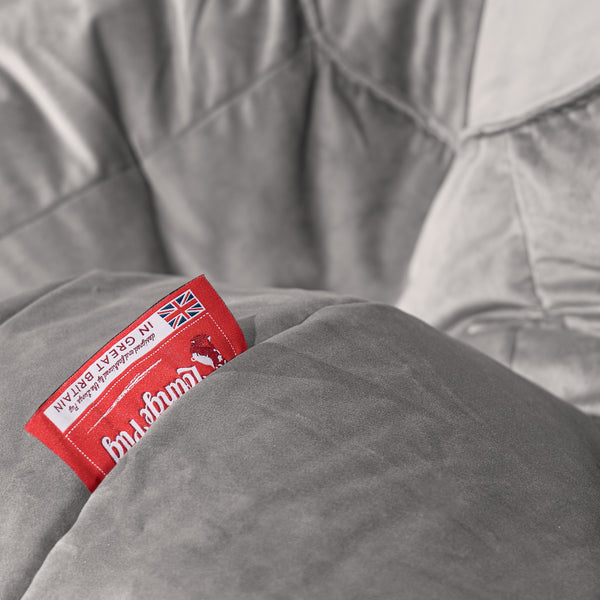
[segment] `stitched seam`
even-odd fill
[[[0,243],[5,239],[49,215],[63,206],[74,200],[80,199],[89,192],[95,189],[100,188],[105,184],[109,184],[120,177],[129,173],[134,170],[140,168],[136,162],[119,168],[108,175],[103,177],[97,178],[85,184],[78,189],[61,196],[54,200],[52,204],[39,210],[31,216],[18,223],[10,229],[0,234]]]
[[[288,69],[301,54],[306,51],[308,45],[307,40],[302,40],[295,51],[281,62],[256,77],[236,92],[219,102],[208,111],[189,123],[166,139],[163,143],[145,154],[141,154],[126,141],[132,153],[133,162],[117,169],[106,176],[94,179],[76,190],[72,191],[53,201],[51,205],[41,210],[0,235],[0,243],[5,239],[42,219],[69,202],[81,199],[87,193],[133,171],[137,171],[141,180],[146,184],[150,192],[154,191],[151,178],[147,174],[144,166],[144,162],[170,148],[190,133],[201,129],[222,113],[233,107],[250,93]]]
[[[213,317],[210,313],[207,313],[209,318],[210,318],[213,323],[218,329],[224,337],[228,343],[235,357],[236,355],[237,357],[237,353],[232,343],[227,335],[223,330],[216,320]]]
[[[307,39],[299,41],[298,47],[294,52],[279,63],[273,66],[266,71],[258,75],[244,86],[219,102],[205,114],[198,117],[166,140],[163,144],[150,151],[141,157],[142,161],[147,160],[156,155],[168,149],[175,142],[192,132],[202,128],[221,114],[237,104],[256,89],[267,83],[289,69],[301,54],[307,53],[310,46]]]
[[[456,136],[432,115],[421,112],[412,105],[387,88],[384,84],[369,77],[348,62],[338,47],[330,41],[319,24],[315,9],[311,4],[310,0],[300,0],[300,4],[307,26],[308,31],[316,46],[325,57],[338,68],[340,72],[351,82],[368,90],[381,101],[412,120],[419,128],[445,145],[453,149],[457,149],[457,141]]]
[[[508,367],[512,370],[514,370],[514,362],[516,357],[518,346],[518,336],[521,329],[522,328],[518,327],[513,330],[513,338],[509,353],[508,360]]]
[[[84,452],[67,436],[66,435],[66,439],[74,446],[76,450],[82,454],[94,467],[99,470],[102,475],[106,476],[107,474]]]
[[[484,15],[487,5],[487,0],[482,0],[481,10],[478,17],[477,30],[477,36],[473,48],[473,52],[469,69],[466,90],[465,102],[463,118],[463,127],[467,124],[469,117],[471,102],[471,97],[473,78],[481,37],[481,33]],[[462,135],[462,131],[459,135],[459,139]]]
[[[518,176],[516,164],[516,158],[514,154],[514,150],[511,144],[510,136],[506,136],[506,152],[512,185],[514,192],[516,212],[521,227],[525,256],[530,273],[532,285],[532,290],[537,303],[542,312],[546,313],[545,306],[540,291],[539,284],[533,266],[531,242],[524,212],[524,200],[523,193]]]
[[[600,78],[588,84],[559,97],[546,105],[526,111],[523,115],[484,125],[465,129],[460,135],[460,142],[463,143],[471,139],[502,134],[529,124],[546,119],[554,115],[584,109],[600,97]]]

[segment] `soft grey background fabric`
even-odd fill
[[[600,72],[595,32],[600,12],[592,0],[531,0],[524,9],[517,0],[372,0],[368,2],[327,0],[181,1],[149,0],[27,0],[0,3],[0,298],[98,268],[207,276],[241,286],[263,285],[328,290],[389,302],[472,344],[587,412],[600,413],[598,298],[598,214],[597,103]]]
[[[0,32],[4,32],[0,62],[0,196],[0,293],[2,297],[95,268],[198,274],[242,285],[271,285],[326,289],[394,303],[423,220],[452,159],[456,135],[465,120],[467,87],[482,2],[326,2],[275,0],[220,2],[145,0],[28,0],[0,4]]]
[[[593,65],[600,75],[600,63],[591,34],[600,15],[591,3],[579,2],[572,5],[561,2],[530,2],[524,10],[518,2],[487,4],[474,76],[470,128],[466,130],[454,164],[428,213],[398,306],[482,350],[587,412],[600,415],[600,178],[600,89],[590,71]],[[530,44],[514,44],[502,33],[512,26],[519,32],[527,25],[534,33]],[[544,70],[540,64],[553,64],[552,69]]]

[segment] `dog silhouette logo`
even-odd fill
[[[190,341],[190,350],[192,357],[192,361],[211,367],[215,369],[223,365],[227,362],[216,347],[212,344],[210,335],[206,334],[198,334]]]

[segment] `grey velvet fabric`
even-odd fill
[[[526,115],[466,134],[454,165],[427,216],[398,306],[482,350],[587,412],[600,415],[600,236],[600,201],[598,147],[600,140],[600,92],[595,86],[556,105],[541,106],[534,117]]]
[[[586,412],[600,414],[598,136],[597,7],[594,2],[478,0],[0,0],[0,598],[397,599],[597,599],[600,588],[600,429]],[[250,349],[192,389],[168,410],[92,495],[63,462],[22,428],[40,404],[103,344],[161,297],[204,271],[240,322]]]
[[[567,98],[574,99],[598,84],[599,74],[600,41],[595,33],[600,25],[600,12],[594,2],[587,0],[530,0],[526,3],[519,0],[488,0],[481,21],[471,83],[468,122],[469,128],[485,127],[493,123],[508,121],[523,115],[535,116],[543,106],[563,104]]]
[[[473,58],[481,2],[380,2],[348,3],[277,0],[219,2],[144,0],[28,0],[0,4],[0,31],[5,32],[0,69],[0,137],[1,250],[0,293],[2,297],[95,268],[185,273],[191,277],[199,272],[240,285],[270,285],[328,289],[394,303],[424,217],[452,159],[456,135],[466,112],[466,85]]]
[[[594,598],[600,583],[597,525],[600,514],[600,431],[587,417],[481,355],[390,306],[317,292],[273,290],[241,291],[217,286],[239,322],[251,348],[186,394],[164,414],[91,496],[73,473],[43,445],[19,429],[32,411],[90,352],[164,294],[181,283],[181,279],[96,273],[59,286],[18,307],[0,327],[3,365],[15,354],[23,368],[4,374],[1,398],[13,424],[1,438],[4,482],[1,520],[8,545],[2,555],[2,597],[49,598],[440,598]],[[46,352],[31,341],[42,334]],[[68,341],[71,352],[56,353]]]
[[[75,521],[89,494],[74,472],[43,445],[22,429],[38,406],[95,351],[154,303],[184,282],[181,278],[94,273],[72,282],[65,282],[3,303],[0,347],[2,371],[2,407],[6,414],[0,438],[2,462],[1,475],[3,505],[1,517],[0,598],[17,598],[26,588],[31,578],[55,543]],[[273,291],[267,294],[245,292],[238,294],[241,311],[235,311],[249,343],[256,343],[296,324],[322,306],[334,301],[332,295],[323,293],[310,296],[298,291]]]

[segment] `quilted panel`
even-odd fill
[[[168,270],[192,274],[204,270],[219,279],[244,283],[330,289],[390,301],[396,298],[422,222],[452,159],[456,127],[462,118],[480,3],[448,12],[444,3],[402,3],[400,12],[391,14],[376,2],[366,14],[360,2],[343,6],[273,1],[239,0],[228,2],[112,0],[108,2],[56,0],[46,3],[28,0],[23,3],[5,3],[0,10],[0,26],[6,33],[0,67],[0,106],[3,166],[0,176],[2,242],[10,251],[0,270],[6,295],[55,278],[79,274],[91,268]],[[342,23],[364,24],[349,37],[337,27]],[[379,31],[365,55],[372,26]],[[41,246],[48,249],[47,259],[36,262]],[[388,60],[398,50],[407,60]],[[379,60],[385,72],[378,73],[373,64]],[[122,243],[128,236],[135,244]]]
[[[547,388],[591,412],[600,413],[600,379],[598,373],[600,350],[600,244],[598,236],[600,208],[599,166],[597,148],[600,142],[600,100],[597,92],[528,120],[516,127],[466,141],[454,167],[431,212],[411,268],[408,287],[399,305],[481,348]]]
[[[297,56],[173,143],[146,159],[146,172],[157,193],[157,208],[164,239],[176,267],[185,272],[205,271],[219,279],[250,285],[257,282],[267,285],[315,287],[391,301],[397,296],[420,226],[452,158],[451,149],[417,126],[411,119],[361,85],[348,80],[333,63],[315,56],[312,47],[306,46]]]
[[[130,168],[116,176],[61,199],[48,210],[40,211],[5,235],[0,237],[0,251],[2,258],[0,265],[0,297],[5,298],[57,280],[96,269],[131,270],[142,269],[149,272],[165,272],[169,269],[160,237],[155,222],[147,184],[137,168]]]
[[[482,0],[397,0],[393,2],[386,0],[367,0],[359,2],[348,2],[344,0],[306,0],[304,4],[314,20],[314,25],[322,36],[323,42],[335,54],[339,53],[350,68],[358,70],[367,78],[398,99],[407,103],[421,115],[451,136],[464,126],[471,67],[478,39],[479,26],[483,4]]]
[[[9,318],[0,325],[0,363],[10,367],[0,386],[3,415],[0,454],[3,500],[0,504],[0,527],[9,551],[0,553],[0,593],[3,598],[107,598],[304,599],[423,598],[441,600],[475,600],[514,597],[591,600],[599,588],[600,430],[587,417],[482,355],[389,306],[301,290],[220,290],[241,325],[250,348],[176,401],[119,463],[91,496],[65,464],[21,427],[43,399],[99,346],[152,303],[182,282],[179,278],[94,273],[0,307],[0,314]]]

